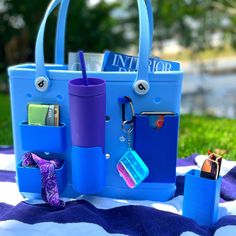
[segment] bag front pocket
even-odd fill
[[[20,162],[17,167],[17,180],[20,192],[39,193],[41,193],[42,186],[41,179],[40,169],[36,167],[22,167],[22,162]],[[66,164],[65,160],[62,165],[59,169],[55,169],[56,176],[57,180],[57,184],[59,193],[63,192],[67,183]]]
[[[28,151],[49,152],[58,153],[62,153],[66,151],[66,125],[64,124],[59,125],[61,126],[44,126],[28,125],[27,121],[20,124],[20,129],[22,145],[23,150]]]

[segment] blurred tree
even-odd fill
[[[173,0],[152,0],[155,20],[155,40],[161,50],[164,40],[174,38],[178,40],[180,44],[196,52],[206,49],[211,47],[212,37],[215,33],[219,33],[222,38],[236,48],[236,34],[235,30],[236,18],[236,5],[235,0],[186,0],[173,2]],[[69,11],[67,26],[67,51],[75,51],[81,48],[87,51],[101,52],[105,49],[116,49],[122,47],[127,47],[132,42],[137,42],[138,25],[137,14],[137,5],[136,0],[125,1],[125,0],[108,3],[103,0],[91,7],[86,0],[71,0]],[[0,0],[0,74],[4,73],[7,66],[27,61],[34,61],[34,47],[39,25],[49,1],[50,0],[33,1],[23,0],[19,1],[11,0]],[[54,12],[47,26],[45,52],[47,61],[53,61],[54,36],[56,20],[56,12]],[[111,13],[119,7],[121,1],[128,7],[126,13],[118,14],[118,18],[125,18],[125,22],[114,17],[115,16]],[[124,33],[124,27],[131,30],[126,36]]]
[[[236,4],[235,0],[185,0],[181,1],[165,0],[152,0],[155,22],[155,39],[158,43],[158,46],[161,50],[163,40],[176,38],[182,46],[189,48],[193,51],[199,51],[211,48],[212,36],[217,33],[223,37],[227,37],[227,42],[236,48],[236,34],[235,30],[236,16]],[[136,33],[138,31],[137,20],[136,0],[131,0],[128,6],[128,10],[131,16],[127,21],[131,24]]]
[[[19,1],[7,0],[1,0],[0,20],[0,42],[1,46],[0,67],[0,73],[4,73],[7,66],[29,60],[33,60],[34,43],[37,34],[37,30],[45,9],[48,1],[34,1],[34,3],[30,2],[26,0]]]
[[[71,50],[77,51],[80,47],[86,51],[100,52],[107,48],[114,49],[127,46],[127,42],[124,36],[124,27],[117,19],[113,17],[112,12],[119,7],[119,3],[107,3],[103,0],[97,4],[92,6],[85,0],[71,0],[70,5],[67,24],[67,31],[66,46],[68,51]],[[34,48],[38,29],[49,0],[32,1],[26,0],[17,1],[13,0],[0,0],[0,43],[1,47],[0,52],[0,74],[5,73],[6,67],[10,65],[28,61],[34,61]],[[53,54],[54,40],[56,25],[56,12],[50,18],[46,29],[45,54],[47,61],[52,61],[54,56]]]
[[[119,17],[114,17],[111,13],[122,6],[119,1],[111,3],[107,3],[106,1],[102,0],[94,6],[89,8],[86,0],[79,1],[77,0],[72,0],[70,5],[74,7],[69,13],[67,27],[67,32],[68,38],[67,44],[68,50],[73,50],[75,51],[81,48],[87,51],[96,52],[101,52],[105,49],[114,49],[124,48],[128,46],[127,42],[125,35],[125,26],[122,21]]]
[[[226,39],[226,41],[229,40],[235,49],[236,47],[236,1],[234,0],[217,0],[219,1],[214,1],[213,6],[217,11],[221,12],[222,15],[226,15],[225,20],[227,20],[223,23],[224,27],[224,35]]]

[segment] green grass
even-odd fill
[[[233,120],[225,118],[219,118],[207,116],[182,115],[180,124],[179,145],[179,157],[185,157],[190,155],[194,153],[207,154],[207,151],[210,150],[215,151],[217,148],[221,151],[225,152],[224,158],[232,160],[236,160],[236,120]],[[12,143],[11,121],[10,108],[10,100],[8,95],[4,94],[0,94],[0,145],[11,145]]]
[[[12,134],[11,120],[10,105],[10,100],[9,95],[1,93],[0,94],[0,145],[12,145],[13,141]]]
[[[179,156],[182,157],[188,156],[189,154],[194,153],[207,154],[208,150],[224,152],[223,153],[224,158],[232,160],[236,160],[236,120],[233,120],[225,118],[219,118],[208,116],[199,116],[185,115],[181,117],[180,133],[179,148]]]

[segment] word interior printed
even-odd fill
[[[107,51],[106,51],[104,56],[103,71],[109,71],[130,72],[136,72],[138,68],[138,57],[131,56],[123,54],[115,53]],[[161,60],[160,58],[154,57],[156,58],[150,58],[149,61],[149,71],[150,73],[158,71],[177,71],[181,68],[180,67],[179,63],[175,62],[165,61],[167,60]]]

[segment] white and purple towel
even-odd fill
[[[53,210],[41,201],[33,201],[23,200],[23,198],[19,193],[15,182],[14,161],[14,155],[12,149],[0,149],[0,236],[24,236],[31,235],[38,236],[45,235],[49,236],[53,235],[62,236],[66,235],[75,236],[98,236],[115,235],[149,236],[166,235],[174,236],[180,235],[184,236],[205,235],[230,236],[236,235],[236,162],[223,160],[221,174],[223,177],[221,192],[221,201],[219,205],[219,220],[212,228],[202,227],[192,220],[182,216],[183,186],[184,188],[184,176],[191,168],[199,169],[203,162],[208,156],[193,155],[185,159],[178,159],[177,176],[177,189],[175,198],[167,202],[163,203],[148,201],[139,201],[121,200],[97,197],[85,196],[75,199],[63,199],[66,203],[66,208],[58,210]]]

